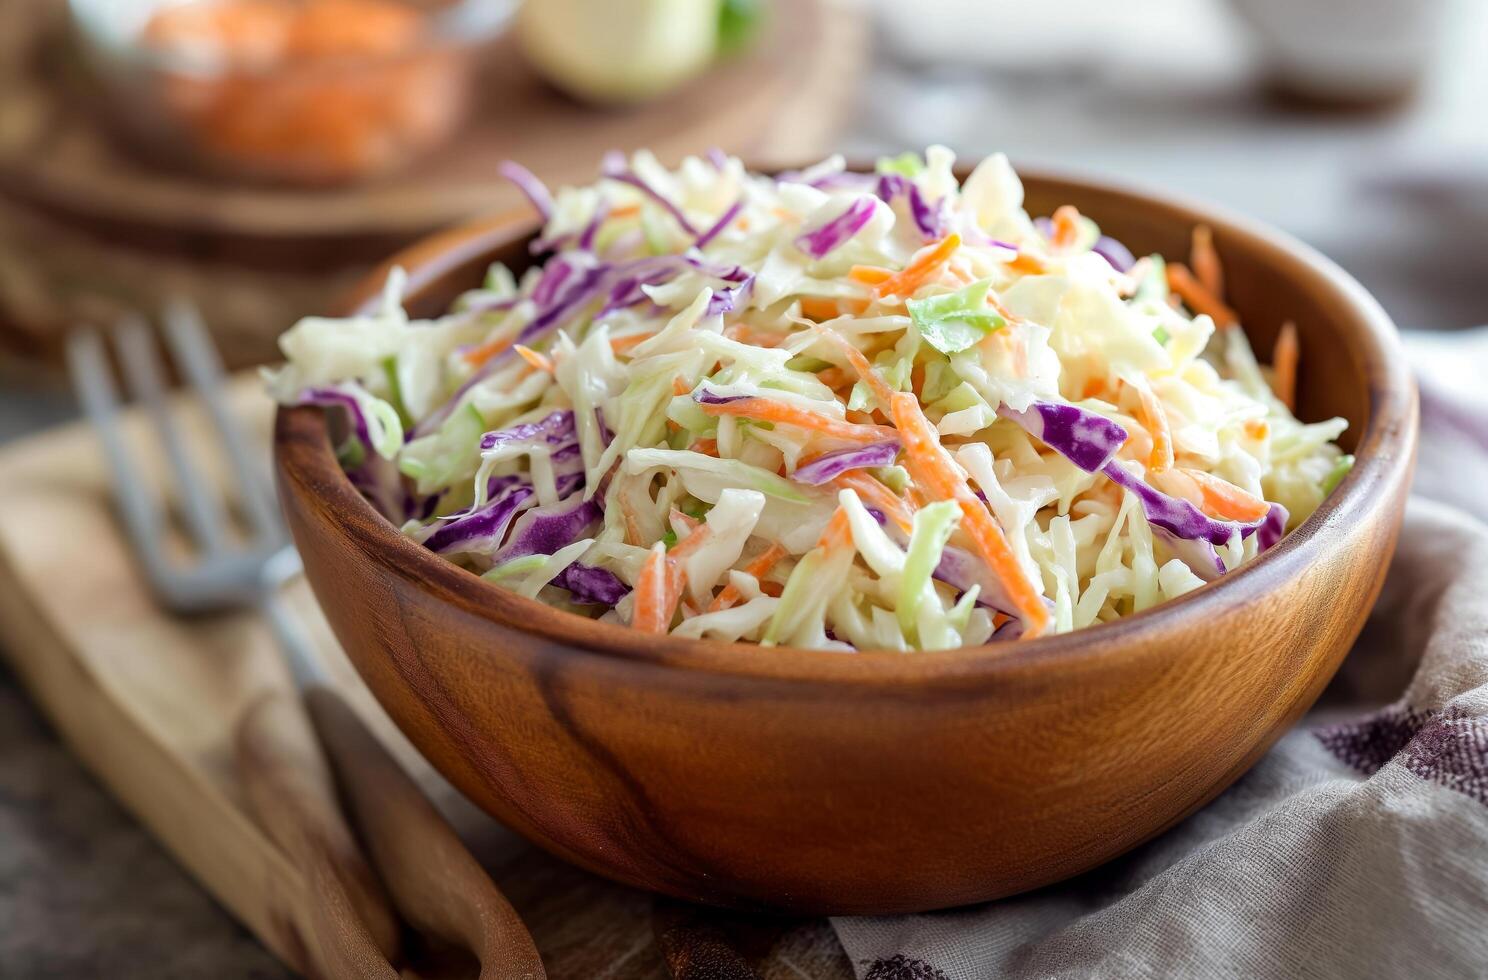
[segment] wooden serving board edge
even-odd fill
[[[8,552],[0,545],[0,649],[33,699],[56,729],[70,750],[197,880],[284,964],[296,969],[305,962],[304,947],[294,923],[307,889],[299,872],[232,800],[174,753],[105,690],[102,683],[72,651],[55,625],[38,609],[27,604]],[[222,838],[232,838],[234,846],[224,847]],[[211,834],[191,830],[211,826]]]

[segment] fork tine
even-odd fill
[[[81,404],[101,442],[106,462],[113,476],[113,491],[121,513],[126,531],[152,582],[159,586],[169,580],[169,566],[162,549],[162,515],[160,505],[150,492],[135,463],[118,424],[119,399],[103,340],[95,329],[87,328],[74,331],[68,338],[67,355],[72,382]]]
[[[222,438],[222,442],[240,483],[242,497],[249,522],[261,536],[282,540],[285,534],[277,509],[261,472],[248,448],[247,440],[223,393],[225,378],[219,358],[198,312],[189,302],[177,299],[168,304],[164,315],[165,333],[177,364],[204,402]]]
[[[206,554],[220,553],[224,544],[224,511],[204,476],[191,462],[173,413],[167,406],[159,359],[152,332],[142,317],[131,315],[120,320],[113,334],[129,387],[136,401],[145,407],[152,419],[179,487],[186,525],[193,535],[199,548]]]

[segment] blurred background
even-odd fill
[[[456,220],[518,203],[495,169],[512,156],[554,183],[588,178],[604,149],[650,146],[667,159],[717,146],[767,164],[840,152],[860,158],[943,142],[968,158],[1003,149],[1021,164],[1085,171],[1210,199],[1288,229],[1353,271],[1406,328],[1446,330],[1488,322],[1488,116],[1488,5],[1478,0],[1150,0],[1138,6],[1071,0],[1049,5],[976,0],[533,0],[61,0],[0,0],[0,440],[72,414],[58,365],[61,338],[76,321],[103,321],[183,295],[201,306],[234,366],[271,359],[274,337],[302,313],[327,311],[350,281],[403,243]]]

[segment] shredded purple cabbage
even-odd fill
[[[908,203],[911,217],[922,236],[927,240],[937,240],[944,237],[947,217],[945,199],[941,199],[935,206],[928,205],[917,183],[899,174],[885,174],[877,178],[876,195],[886,203],[892,205],[894,198],[903,195]]]
[[[1017,412],[1004,405],[999,408],[999,414],[1016,422],[1029,433],[1087,472],[1096,472],[1106,465],[1126,441],[1128,434],[1119,424],[1096,413],[1069,404],[1035,400],[1027,411]]]
[[[696,238],[694,247],[700,250],[704,248],[716,237],[732,224],[744,207],[745,202],[742,196],[723,213],[713,225]]]
[[[753,289],[754,280],[752,276],[743,282],[735,286],[715,291],[710,299],[705,312],[707,316],[719,315],[735,311],[746,301]]]
[[[872,198],[859,197],[843,213],[815,230],[803,233],[795,239],[796,247],[814,259],[821,259],[849,240],[869,222],[877,208]]]
[[[568,590],[576,603],[604,606],[614,608],[631,590],[610,571],[602,568],[576,563],[570,565],[557,575],[552,583]]]
[[[1135,263],[1136,259],[1129,249],[1120,241],[1105,235],[1101,235],[1092,247],[1091,251],[1105,259],[1115,270],[1124,273],[1130,270]]]
[[[506,160],[498,166],[498,172],[516,185],[528,199],[545,223],[550,219],[553,212],[553,199],[545,184],[530,171],[515,161]]]
[[[1228,522],[1210,518],[1189,502],[1169,495],[1157,490],[1125,468],[1119,461],[1112,460],[1100,470],[1114,482],[1136,495],[1150,524],[1161,528],[1181,538],[1192,540],[1204,540],[1213,545],[1224,546],[1237,531],[1244,537],[1255,532],[1265,520],[1250,523]]]
[[[693,392],[693,399],[700,404],[724,404],[756,397],[752,395],[725,395],[719,394],[705,387],[700,387]]]
[[[624,156],[615,150],[605,156],[601,170],[602,174],[605,178],[633,186],[662,206],[677,222],[684,232],[696,239],[699,233],[676,204],[658,191],[632,170],[626,162]]]
[[[564,409],[553,412],[539,421],[520,424],[509,428],[485,433],[481,438],[480,445],[481,450],[490,450],[502,445],[518,442],[544,442],[550,446],[576,446],[576,432],[573,411]]]
[[[1285,534],[1290,515],[1287,509],[1282,504],[1272,502],[1265,518],[1261,522],[1255,533],[1259,552],[1263,552],[1274,546]]]
[[[488,553],[499,547],[514,516],[533,497],[534,492],[530,486],[519,484],[507,487],[502,493],[479,508],[445,523],[424,540],[424,547],[441,554],[468,552]]]
[[[1203,539],[1192,539],[1179,536],[1158,525],[1154,524],[1152,529],[1155,537],[1165,542],[1169,549],[1202,580],[1206,582],[1212,581],[1226,573],[1226,568],[1214,545],[1210,541]]]
[[[897,439],[859,447],[851,447],[826,453],[797,468],[791,475],[792,480],[814,486],[824,485],[843,473],[856,469],[873,468],[891,465],[897,456],[901,447]]]
[[[604,516],[597,502],[575,497],[549,506],[535,508],[525,513],[518,519],[506,544],[492,559],[496,564],[531,555],[550,555],[584,537]]]

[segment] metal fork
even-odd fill
[[[330,976],[399,977],[400,927],[389,892],[410,925],[472,951],[481,964],[480,978],[543,977],[541,961],[523,924],[453,831],[329,683],[302,624],[282,598],[282,586],[300,572],[300,563],[245,435],[227,401],[222,366],[196,310],[173,302],[163,315],[163,334],[176,366],[209,416],[241,502],[245,541],[228,534],[230,512],[196,460],[171,408],[154,330],[139,316],[124,317],[110,333],[130,394],[150,418],[179,492],[180,521],[195,550],[186,559],[173,559],[165,544],[169,528],[166,508],[149,484],[120,424],[121,402],[103,333],[81,328],[68,339],[68,360],[78,397],[102,444],[123,526],[155,596],[170,611],[189,616],[251,607],[264,615],[287,659],[305,710],[284,694],[268,694],[250,706],[235,732],[238,767],[251,808],[266,831],[304,872],[309,885],[301,926],[317,960],[295,966]],[[363,856],[341,810],[326,754],[382,875],[380,880]]]

